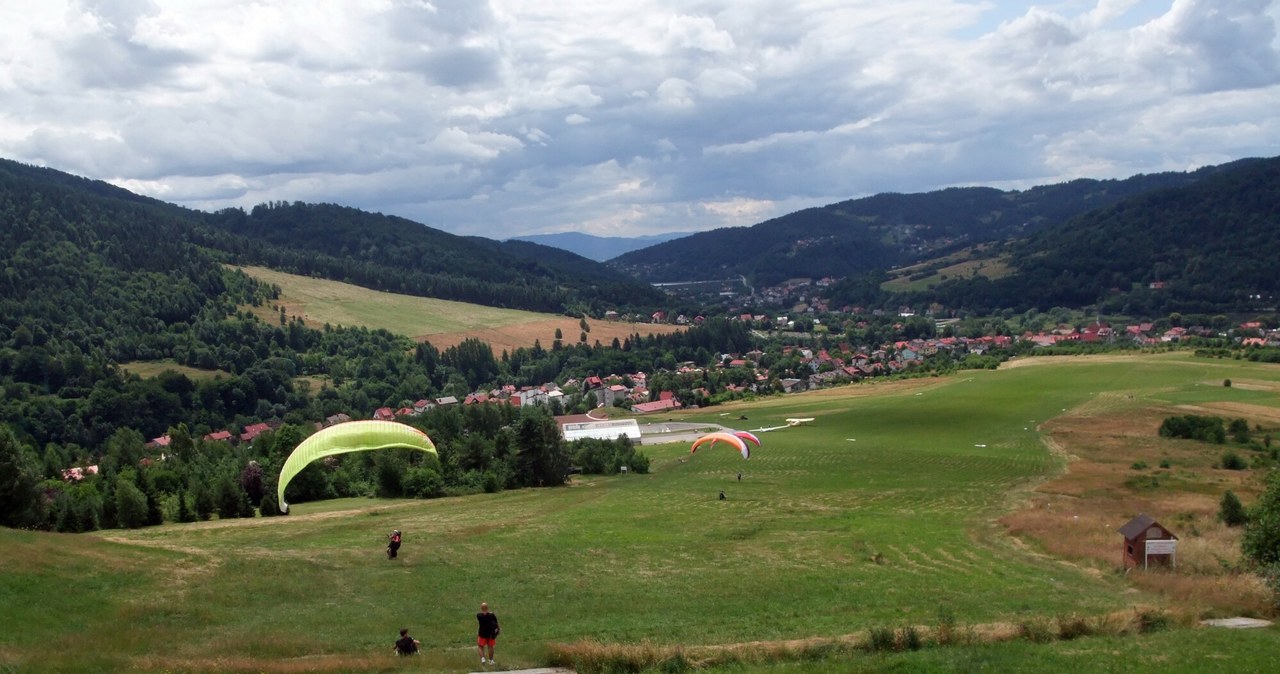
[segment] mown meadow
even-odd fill
[[[503,621],[497,668],[538,665],[575,644],[638,645],[682,651],[681,666],[724,661],[707,655],[716,650],[805,639],[816,645],[759,662],[713,665],[712,672],[1041,670],[1040,664],[1108,672],[1115,653],[1156,650],[1180,671],[1210,671],[1235,649],[1275,649],[1276,629],[1239,633],[1192,629],[1184,618],[1161,619],[1165,631],[1135,636],[1089,636],[1070,642],[965,643],[907,653],[871,654],[832,645],[861,640],[872,630],[936,629],[1010,632],[1069,619],[1161,614],[1173,601],[1118,570],[1049,555],[1037,541],[1010,536],[998,519],[1025,504],[1033,488],[1067,469],[1067,459],[1050,450],[1040,429],[1053,418],[1102,404],[1163,405],[1241,401],[1280,408],[1266,387],[1280,381],[1280,367],[1233,361],[1211,361],[1176,355],[1051,360],[1039,365],[839,388],[670,416],[750,430],[784,425],[787,418],[813,417],[811,424],[758,433],[764,444],[746,461],[722,445],[690,456],[686,444],[647,445],[651,474],[576,479],[567,487],[421,501],[349,500],[297,504],[286,518],[209,522],[75,536],[0,530],[0,671],[474,671],[474,612],[486,600]],[[396,660],[390,644],[402,625],[423,642],[426,656]],[[406,532],[401,558],[390,562],[383,554],[384,535],[394,527]],[[1235,390],[1212,384],[1226,377],[1260,384]],[[1237,654],[1232,671],[1250,671],[1253,661]],[[1113,530],[1134,513],[1117,513]]]

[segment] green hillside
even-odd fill
[[[721,279],[745,275],[756,285],[771,285],[788,278],[856,275],[925,260],[985,242],[1000,242],[1064,223],[1071,218],[1155,189],[1186,186],[1234,165],[1230,164],[1192,172],[1139,175],[1123,180],[1079,180],[1020,191],[1005,191],[983,187],[954,188],[919,194],[886,193],[796,212],[749,227],[724,228],[685,237],[622,255],[609,263],[649,281],[675,281]]]
[[[1240,162],[1191,186],[1159,190],[1089,213],[1064,224],[1045,229],[1012,246],[1010,265],[1018,272],[995,281],[986,279],[958,280],[942,284],[914,299],[982,312],[1007,308],[1019,311],[1034,308],[1097,306],[1103,311],[1137,315],[1159,315],[1174,312],[1257,311],[1273,307],[1280,283],[1273,271],[1280,252],[1280,158]]]
[[[880,666],[946,672],[945,662],[989,663],[1003,671],[1034,671],[1043,656],[1057,663],[1067,656],[1060,646],[935,647],[892,661],[834,645],[879,628],[938,625],[941,615],[956,626],[1044,625],[1069,616],[1138,615],[1165,607],[1198,615],[1204,606],[1178,605],[1114,571],[1114,561],[1065,564],[1007,536],[993,521],[1021,501],[1027,489],[1066,467],[1045,445],[1035,426],[1059,415],[1091,407],[1106,392],[1121,392],[1147,405],[1175,392],[1191,400],[1202,381],[1228,375],[1243,381],[1280,382],[1275,366],[1164,357],[1072,361],[780,398],[733,409],[733,416],[686,414],[679,418],[723,423],[742,414],[741,428],[769,428],[797,416],[814,418],[813,424],[758,433],[764,442],[749,461],[717,447],[689,456],[686,443],[645,446],[654,466],[650,475],[576,478],[571,486],[421,501],[343,500],[298,504],[285,519],[224,520],[74,536],[0,530],[0,666],[20,671],[256,671],[278,672],[473,671],[474,607],[487,600],[503,622],[497,657],[501,668],[546,664],[549,645],[593,642],[680,647],[690,660],[708,657],[714,647],[798,639],[829,640],[806,656],[770,655],[821,671],[872,671]],[[1260,634],[1075,640],[1079,671],[1103,671],[1112,654],[1157,644],[1164,656],[1213,669],[1206,652],[1225,648],[1243,672],[1256,663],[1234,648],[1274,648],[1277,632]],[[422,640],[428,654],[411,662],[389,656],[391,640],[402,625]],[[391,563],[381,554],[384,535],[394,527],[406,533],[402,559]],[[801,671],[764,663],[723,671]],[[1188,526],[1182,536],[1189,549],[1199,535]],[[1187,635],[1179,619],[1166,626]],[[1211,551],[1229,561],[1235,551]]]

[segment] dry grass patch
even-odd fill
[[[1163,408],[1120,409],[1107,411],[1105,405],[1086,405],[1080,413],[1072,412],[1042,425],[1048,444],[1068,459],[1065,472],[1033,488],[1022,508],[1000,519],[1010,533],[1028,540],[1051,554],[1102,573],[1121,573],[1121,539],[1117,529],[1140,512],[1155,517],[1180,537],[1177,572],[1130,570],[1126,575],[1135,587],[1154,592],[1182,609],[1203,614],[1245,613],[1263,614],[1269,605],[1269,593],[1254,575],[1239,573],[1241,531],[1218,522],[1217,514],[1222,493],[1230,489],[1248,499],[1259,492],[1261,483],[1250,471],[1231,471],[1212,468],[1228,447],[1157,437],[1158,426],[1165,417],[1182,412]]]
[[[495,353],[530,347],[537,341],[543,348],[550,349],[555,339],[555,333],[558,328],[562,333],[562,345],[571,346],[578,343],[582,331],[578,319],[567,317],[558,317],[479,329],[416,334],[414,338],[419,341],[427,341],[440,350],[456,345],[469,338],[475,338],[489,344]],[[608,321],[589,321],[588,344],[594,345],[597,341],[608,347],[616,337],[620,343],[635,334],[643,336],[669,334],[685,330],[684,326],[663,324],[631,323]]]
[[[573,668],[580,674],[651,671],[680,672],[712,667],[743,666],[851,657],[878,651],[902,651],[928,647],[964,646],[1025,640],[1043,643],[1096,635],[1123,636],[1148,633],[1176,626],[1191,626],[1194,617],[1151,607],[1139,606],[1128,610],[1098,615],[1035,616],[1016,623],[1004,622],[970,625],[940,624],[936,626],[873,626],[855,633],[828,637],[691,646],[651,643],[606,643],[594,640],[549,644],[547,655],[548,665]]]

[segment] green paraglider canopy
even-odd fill
[[[437,454],[435,446],[426,433],[407,425],[393,421],[365,420],[347,422],[333,425],[310,436],[296,447],[286,460],[282,468],[278,482],[278,500],[282,512],[288,512],[288,507],[284,495],[287,484],[309,464],[319,458],[346,453],[391,448],[407,448]]]

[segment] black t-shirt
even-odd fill
[[[397,640],[395,644],[397,651],[402,654],[408,654],[415,653],[418,648],[414,640],[411,636],[406,635]]]
[[[483,638],[496,638],[499,632],[498,619],[495,613],[477,613],[476,615],[478,622],[478,637]]]

